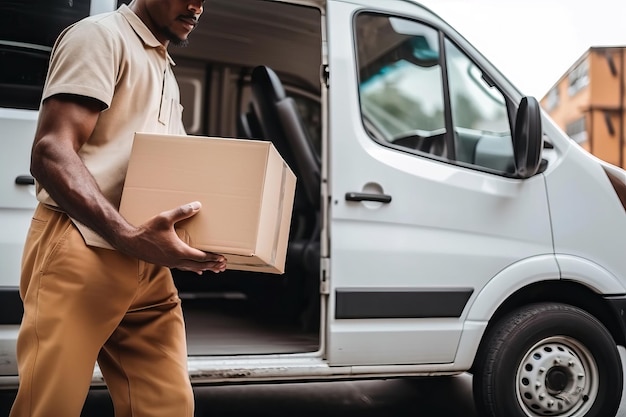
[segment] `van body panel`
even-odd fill
[[[19,329],[19,325],[0,325],[0,375],[17,375],[18,370],[16,356],[16,343],[15,343]],[[0,387],[4,386],[0,381]]]
[[[538,282],[554,280],[558,280],[560,276],[560,272],[554,255],[550,254],[545,254],[522,259],[508,266],[494,276],[480,291],[474,299],[472,304],[468,308],[467,321],[481,322],[489,320],[504,300],[517,291],[531,284]]]
[[[597,263],[587,259],[577,256],[560,254],[556,254],[556,260],[558,264],[562,279],[578,282],[590,288],[595,292],[601,294],[626,294],[626,288],[623,281]]]
[[[0,143],[0,165],[3,179],[0,183],[0,241],[0,266],[3,270],[0,274],[0,287],[16,288],[18,284],[20,273],[20,263],[24,242],[30,222],[31,214],[36,204],[34,183],[29,182],[33,179],[30,175],[30,152],[34,135],[37,117],[37,111],[0,108],[0,124],[3,134]]]
[[[453,362],[467,313],[466,307],[457,317],[439,318],[426,317],[337,319],[337,293],[351,290],[425,292],[443,289],[451,290],[472,289],[471,303],[487,282],[508,266],[525,258],[553,253],[550,221],[544,179],[539,175],[524,181],[478,171],[389,148],[375,142],[362,126],[352,26],[355,13],[364,8],[351,3],[330,1],[328,5],[330,82],[329,101],[331,112],[329,154],[331,207],[330,212],[330,280],[328,358],[330,365],[343,365]],[[403,2],[387,2],[383,8],[378,2],[377,10],[394,15],[412,12],[418,16],[424,13]],[[391,196],[390,203],[345,201],[346,193],[366,193]],[[341,109],[340,117],[332,117],[332,109]],[[547,276],[555,272],[555,264],[551,263]]]
[[[465,321],[463,331],[455,357],[454,364],[455,369],[466,371],[471,369],[489,321],[474,321],[469,319]]]
[[[620,282],[617,288],[611,284],[605,284],[600,286],[611,285],[613,291],[622,288],[618,292],[623,294],[626,277],[626,258],[623,251],[626,246],[626,218],[623,207],[604,170],[598,160],[573,143],[565,156],[560,160],[558,168],[546,175],[547,190],[550,201],[550,207],[553,229],[555,253],[559,255],[567,255],[586,260],[591,264],[597,264]],[[564,278],[571,279],[584,273],[570,267],[574,266],[566,263],[562,266]],[[587,267],[582,270],[590,272]],[[593,280],[602,280],[598,277]]]
[[[33,209],[35,205],[33,200],[34,192],[34,185],[18,183],[17,178],[23,176],[30,176],[30,153],[36,125],[37,111],[0,108],[0,122],[3,128],[2,148],[6,151],[0,153],[0,164],[6,177],[0,184],[0,207],[16,209]],[[31,140],[23,140],[27,137]]]
[[[16,293],[19,282],[21,261],[24,244],[24,240],[27,234],[30,223],[32,209],[24,208],[22,209],[0,209],[0,229],[2,232],[0,235],[0,265],[2,268],[2,274],[0,274],[0,288],[8,290],[15,289]]]

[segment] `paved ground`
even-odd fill
[[[314,417],[347,417],[351,416],[368,417],[475,417],[471,396],[471,377],[463,375],[458,377],[399,380],[262,385],[206,387],[196,389],[197,417]],[[112,410],[107,394],[103,392],[95,392],[91,394],[82,417],[113,417]]]
[[[476,417],[471,392],[471,375],[464,374],[456,377],[434,378],[420,378],[405,380],[396,380],[316,383],[201,387],[196,389],[197,417],[341,417]],[[113,417],[111,402],[105,390],[94,390],[90,394],[81,417]],[[0,417],[7,416],[14,393],[8,392],[0,392]],[[616,417],[626,417],[626,396],[623,396],[622,405]],[[625,351],[621,349],[623,365],[626,361]]]
[[[201,387],[196,389],[197,417],[313,417],[348,417],[352,416],[367,417],[475,417],[469,388],[471,379],[468,375],[459,377],[404,380],[313,383],[293,384]],[[106,390],[94,390],[90,394],[81,417],[113,417],[112,406]],[[11,401],[14,393],[0,393],[0,416],[7,416]]]

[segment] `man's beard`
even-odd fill
[[[178,47],[187,47],[189,43],[188,39],[186,39],[182,40],[174,37],[175,38],[170,39],[170,43],[175,46]]]
[[[170,42],[173,45],[177,47],[184,47],[188,46],[188,39],[182,39],[180,38],[167,28],[163,28],[162,31],[163,33]]]

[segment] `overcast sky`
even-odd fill
[[[592,46],[626,46],[626,0],[421,0],[421,2],[446,20],[503,72],[523,93],[541,99],[576,60]]]

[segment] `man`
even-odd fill
[[[186,366],[187,354],[181,305],[169,268],[189,270],[200,274],[205,271],[222,272],[227,265],[224,257],[190,248],[177,237],[173,224],[197,213],[201,204],[194,202],[163,213],[135,228],[117,212],[134,132],[183,133],[179,91],[171,69],[172,62],[166,50],[169,42],[185,43],[204,9],[202,0],[135,0],[128,6],[122,5],[117,11],[84,19],[62,32],[54,46],[32,151],[31,170],[36,179],[38,204],[24,248],[20,292],[25,307],[17,345],[20,385],[10,417],[79,417],[89,388],[96,359],[111,393],[117,417],[158,416],[193,417],[193,396]]]

